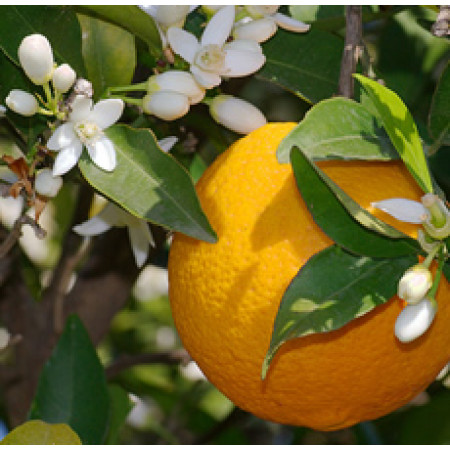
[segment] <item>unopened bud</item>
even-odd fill
[[[155,115],[155,116],[168,121],[175,120],[185,115],[189,110],[190,105],[188,97],[184,94],[172,91],[168,91],[160,90],[162,91],[155,92],[151,94],[147,94],[143,99],[143,109],[145,113]]]
[[[233,37],[236,39],[247,39],[252,40],[258,42],[264,42],[274,35],[277,30],[277,26],[273,18],[268,17],[254,20],[235,26],[232,32]]]
[[[48,197],[55,197],[59,191],[63,184],[63,179],[59,176],[53,176],[51,169],[46,168],[39,171],[36,176],[35,183],[35,189],[37,193],[43,196]]]
[[[397,318],[394,329],[395,335],[400,342],[407,343],[413,341],[425,333],[428,329],[433,321],[436,311],[435,303],[426,298],[417,304],[413,305],[407,305],[401,312]]]
[[[245,8],[250,15],[251,16],[256,19],[261,18],[267,15],[271,15],[275,14],[278,10],[280,6],[281,5],[246,5]]]
[[[39,108],[38,102],[35,97],[31,94],[22,90],[13,89],[8,95],[5,100],[6,105],[13,111],[21,115],[28,117],[32,116],[38,112]]]
[[[156,12],[154,16],[155,20],[164,28],[167,28],[171,26],[175,26],[182,27],[190,8],[189,5],[162,5],[157,7]]]
[[[20,63],[26,74],[35,85],[42,85],[49,81],[51,78],[54,66],[54,60],[51,46],[46,37],[40,34],[32,34],[24,38],[21,43],[18,50],[18,55]]]
[[[266,119],[260,110],[248,102],[230,95],[219,95],[214,98],[210,104],[210,113],[214,120],[235,132],[243,134],[247,134],[267,123]]]
[[[406,271],[400,280],[398,286],[398,296],[406,301],[410,304],[416,304],[422,300],[425,297],[432,285],[432,276],[430,271],[425,267],[419,264],[417,264]]]
[[[53,85],[60,93],[65,93],[71,88],[74,83],[76,78],[76,74],[74,70],[67,64],[62,64],[55,69],[53,73],[52,79]]]

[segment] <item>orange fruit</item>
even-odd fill
[[[402,344],[394,337],[394,323],[401,310],[400,300],[396,297],[336,331],[311,335],[289,341],[281,347],[271,364],[266,380],[261,381],[261,367],[270,342],[273,325],[283,293],[296,273],[312,255],[333,243],[315,224],[299,193],[289,164],[280,165],[276,159],[277,145],[295,124],[274,124],[264,126],[235,143],[209,167],[197,185],[197,190],[202,206],[219,237],[218,244],[209,244],[177,233],[174,237],[169,257],[169,295],[176,327],[185,347],[209,380],[237,406],[262,418],[277,422],[326,430],[333,430],[382,416],[403,405],[427,387],[450,359],[450,294],[448,282],[443,278],[437,295],[439,308],[433,323],[427,332],[412,343]],[[320,164],[321,168],[359,204],[369,209],[370,202],[395,197],[402,197],[419,200],[422,193],[401,162],[363,162],[327,161]],[[414,235],[418,227],[400,222],[376,212],[378,216],[410,235]]]

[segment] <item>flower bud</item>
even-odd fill
[[[13,111],[21,115],[28,117],[32,116],[38,112],[39,108],[38,102],[35,97],[31,94],[22,90],[13,89],[8,95],[5,100],[6,105]]]
[[[157,7],[156,12],[154,16],[155,20],[164,28],[167,28],[171,26],[175,26],[182,27],[188,13],[190,9],[189,5],[162,5]]]
[[[256,129],[266,124],[267,122],[260,110],[248,102],[230,95],[219,95],[214,98],[210,105],[210,113],[214,120],[235,132],[243,134],[247,134]]]
[[[258,42],[263,42],[267,40],[275,34],[277,30],[277,26],[273,18],[268,17],[250,21],[245,23],[240,24],[234,27],[232,34],[235,39],[247,39],[252,40]]]
[[[76,78],[76,74],[74,70],[67,64],[62,64],[54,70],[52,78],[53,85],[57,91],[61,93],[65,93],[71,88],[74,83]]]
[[[428,292],[432,285],[432,276],[429,270],[425,267],[419,264],[417,264],[406,271],[398,283],[398,296],[406,301],[410,304],[415,304],[422,300]]]
[[[420,302],[414,305],[407,305],[400,313],[396,321],[394,331],[398,340],[404,343],[407,343],[412,341],[419,337],[427,331],[433,321],[436,311],[436,306],[429,299],[425,298]]]
[[[250,15],[251,16],[256,19],[261,18],[267,15],[272,15],[276,13],[280,7],[280,5],[246,5],[245,7],[247,11]]]
[[[160,74],[151,76],[148,80],[147,92],[150,93],[161,91],[172,91],[184,94],[189,98],[190,105],[200,102],[203,98],[205,94],[205,89],[198,85],[191,73],[189,72],[175,70],[171,70]]]
[[[178,92],[161,90],[147,95],[143,99],[143,109],[145,113],[154,115],[164,120],[170,121],[175,120],[185,115],[189,110],[190,104],[187,96]]]
[[[53,55],[51,46],[46,37],[40,34],[34,34],[25,37],[20,44],[18,51],[18,55],[20,63],[26,74],[35,85],[43,85],[51,79],[54,63]]]
[[[48,197],[55,197],[59,191],[62,186],[63,182],[62,177],[58,176],[53,176],[51,169],[46,168],[39,171],[36,176],[35,183],[35,189],[37,193],[43,196]]]

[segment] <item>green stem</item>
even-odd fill
[[[439,285],[442,273],[445,260],[444,253],[441,245],[438,261],[438,266],[433,283],[432,287],[427,295],[428,298],[434,299],[436,295]]]
[[[52,105],[53,98],[50,87],[49,83],[48,82],[42,85],[46,98],[46,106],[48,106]]]
[[[39,107],[38,113],[43,114],[41,115],[52,116],[55,114],[53,112],[41,107],[40,109]]]
[[[120,99],[129,104],[137,105],[142,107],[142,99],[126,97],[126,96],[115,95],[111,95],[110,98],[116,99]]]
[[[110,87],[107,89],[108,93],[120,92],[141,91],[147,91],[147,87],[148,85],[147,81],[144,82],[132,85],[124,86]]]
[[[440,246],[437,246],[428,254],[426,258],[421,264],[423,266],[427,268],[428,268],[438,252],[442,250],[442,245],[438,245]]]

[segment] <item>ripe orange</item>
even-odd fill
[[[412,399],[431,382],[450,359],[450,292],[448,282],[442,279],[438,294],[439,309],[433,324],[426,334],[410,344],[402,344],[394,337],[394,323],[401,310],[399,299],[395,298],[339,330],[295,339],[283,345],[272,363],[266,379],[261,381],[261,368],[270,340],[274,321],[282,296],[290,281],[308,258],[333,243],[313,221],[299,193],[289,164],[279,165],[275,153],[279,142],[295,125],[289,124],[268,124],[235,143],[209,167],[196,188],[202,205],[219,238],[217,245],[206,243],[178,234],[174,237],[169,260],[169,293],[175,324],[185,347],[210,381],[239,407],[265,419],[324,430],[338,429],[387,414]],[[319,164],[327,174],[363,207],[369,208],[370,202],[393,197],[404,197],[418,200],[422,193],[400,162],[356,162],[334,161]],[[399,229],[413,236],[416,227],[382,216]]]

